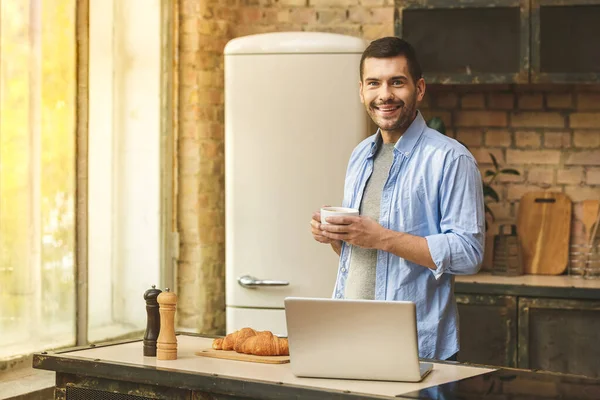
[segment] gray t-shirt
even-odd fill
[[[361,248],[357,246],[352,246],[348,273],[345,290],[345,298],[350,299],[374,299],[375,295],[375,285],[377,254],[377,250]],[[373,171],[365,187],[360,207],[360,215],[370,217],[379,223],[380,213],[380,205],[383,187],[388,177],[390,168],[392,164],[394,155],[394,143],[381,143],[374,159]]]

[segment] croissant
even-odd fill
[[[248,337],[256,335],[256,331],[251,328],[243,328],[227,335],[223,338],[214,339],[212,347],[218,350],[237,350],[241,345]]]
[[[218,350],[222,350],[222,346],[224,338],[218,338],[213,341],[212,348]]]
[[[251,328],[242,328],[238,333],[235,338],[233,350],[239,353],[244,342],[251,337],[257,335],[257,331]]]
[[[241,346],[240,350],[237,350],[237,352],[262,356],[285,356],[289,355],[288,339],[278,337],[274,335],[269,331],[264,331],[262,332],[257,332],[257,334],[246,339]]]

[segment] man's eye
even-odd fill
[[[395,86],[399,86],[403,85],[403,82],[400,80],[395,80],[394,82],[393,80],[393,85]]]
[[[371,81],[372,82],[368,82],[367,85],[370,86],[376,86],[377,84],[377,82]]]

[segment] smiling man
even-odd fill
[[[360,217],[328,217],[326,226],[321,224],[319,212],[314,212],[311,224],[314,240],[330,245],[341,258],[334,293],[335,298],[411,301],[416,302],[420,357],[455,360],[459,349],[457,308],[453,293],[454,275],[477,273],[483,258],[485,222],[483,192],[480,174],[473,156],[457,141],[429,128],[417,108],[424,96],[426,87],[414,49],[404,40],[394,37],[385,37],[372,42],[364,52],[360,64],[360,98],[371,118],[379,128],[377,132],[359,144],[351,155],[346,174],[343,206],[360,209]]]

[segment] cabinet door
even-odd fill
[[[498,366],[516,367],[517,349],[517,334],[516,325],[517,317],[517,302],[515,297],[509,296],[475,295],[457,294],[456,299],[458,304],[459,316],[460,344],[459,361]]]
[[[437,0],[406,0],[397,3],[395,22],[395,35],[405,39],[414,46],[427,83],[527,83],[529,79],[529,45],[530,41],[529,0],[469,0],[459,1]]]
[[[600,301],[594,300],[574,300],[525,298],[521,297],[518,302],[519,323],[518,354],[518,367],[574,374],[579,374],[594,377],[600,377],[600,347],[599,343],[600,331]]]
[[[531,77],[532,82],[574,83],[578,82],[585,83],[592,82],[597,83],[600,78],[600,51],[598,51],[598,37],[600,37],[600,0],[570,0],[566,1],[546,0],[531,0],[531,62],[532,66]]]

